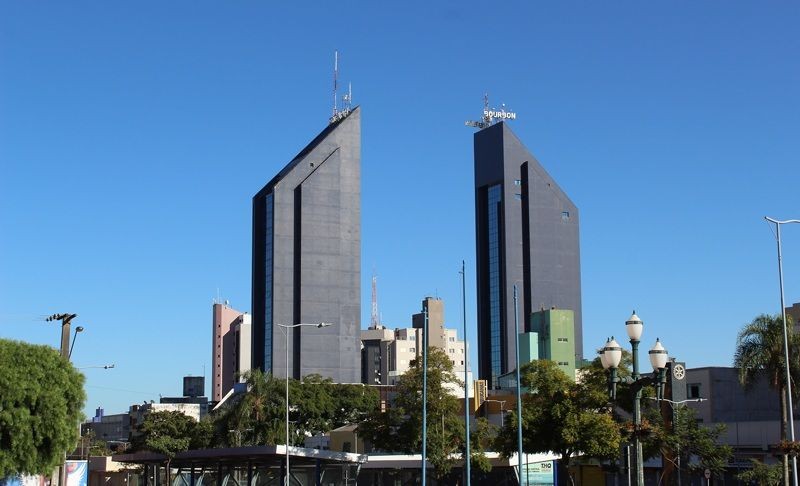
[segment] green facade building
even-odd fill
[[[531,328],[527,334],[534,334],[538,336],[538,358],[554,361],[564,372],[574,380],[576,367],[576,348],[574,326],[574,314],[573,310],[551,309],[532,312],[530,323]]]

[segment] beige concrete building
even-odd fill
[[[241,312],[230,307],[227,301],[223,303],[214,303],[212,309],[212,379],[211,400],[220,401],[233,387],[237,375],[250,369],[251,359],[251,318],[249,314]]]
[[[362,351],[362,382],[367,384],[394,385],[399,377],[409,369],[411,362],[422,357],[423,332],[425,321],[424,310],[428,310],[428,335],[430,347],[436,347],[442,349],[452,361],[454,371],[463,381],[463,374],[467,361],[468,350],[463,340],[459,340],[455,329],[449,329],[445,327],[443,299],[427,297],[422,302],[423,312],[412,315],[412,328],[397,328],[393,331],[385,327],[367,329],[361,331]],[[454,386],[454,394],[461,388]],[[469,375],[467,382],[471,384],[472,379]]]

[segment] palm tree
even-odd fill
[[[739,381],[746,388],[751,387],[761,375],[767,379],[770,387],[779,391],[781,412],[781,441],[786,440],[786,428],[790,414],[787,404],[786,389],[786,373],[783,322],[781,317],[762,314],[743,327],[737,337],[736,351],[734,357],[734,366],[739,369]],[[787,328],[790,355],[796,358],[790,361],[791,368],[792,384],[796,384],[796,377],[800,376],[797,356],[800,349],[800,335],[795,333],[790,319]],[[788,456],[783,454],[784,483],[789,485],[789,475]],[[796,398],[798,390],[795,385],[792,396]]]

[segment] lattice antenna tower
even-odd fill
[[[370,329],[382,329],[383,327],[381,323],[380,315],[378,310],[377,295],[377,278],[373,273],[372,280],[372,287],[371,310],[371,320]]]
[[[333,101],[332,114],[329,120],[331,124],[347,116],[351,112],[352,94],[352,86],[349,82],[348,93],[342,97],[343,104],[343,108],[340,112],[338,104],[338,50],[335,50],[333,81]]]

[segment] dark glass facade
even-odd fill
[[[504,122],[477,131],[474,137],[476,206],[476,249],[478,352],[479,378],[487,380],[491,388],[498,388],[498,377],[514,369],[516,362],[513,287],[518,287],[519,332],[530,331],[530,314],[542,308],[572,309],[575,316],[576,359],[582,357],[582,333],[580,282],[579,220],[577,208]]]

